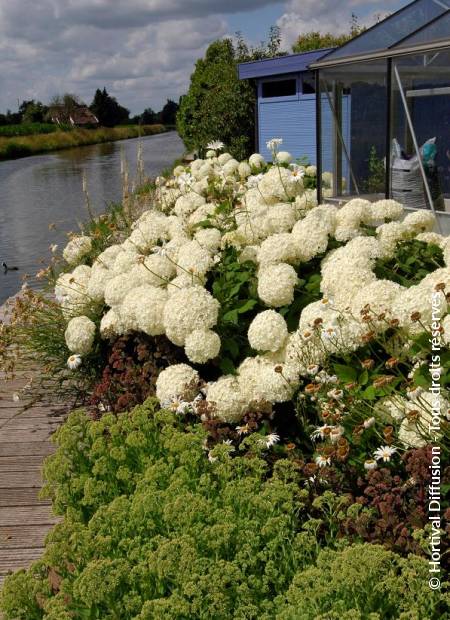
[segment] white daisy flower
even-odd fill
[[[310,438],[314,440],[319,438],[323,440],[329,434],[328,432],[329,430],[330,432],[333,427],[325,424],[324,426],[318,427],[311,433]]]
[[[319,372],[319,366],[316,364],[312,364],[308,365],[306,370],[309,375],[314,376]]]
[[[279,146],[283,143],[283,139],[279,138],[272,138],[271,140],[267,141],[266,145],[267,149],[273,152],[277,150]]]
[[[374,456],[377,461],[379,460],[383,460],[383,462],[388,462],[390,461],[392,456],[396,453],[397,449],[395,447],[385,446],[381,446],[381,447],[376,450],[375,449]]]
[[[243,426],[237,426],[236,429],[238,435],[244,435],[249,433],[250,431],[250,430],[247,424]]]
[[[337,426],[337,427],[332,428],[330,432],[330,439],[332,443],[336,443],[343,435],[345,429],[341,426]]]
[[[266,447],[266,448],[270,448],[274,445],[279,442],[280,438],[278,434],[272,433],[261,439],[260,443]]]
[[[327,394],[328,398],[336,400],[340,400],[342,399],[344,394],[343,390],[334,388],[336,389],[330,390]]]
[[[69,357],[67,361],[67,365],[70,370],[75,370],[80,367],[82,363],[82,359],[81,355],[77,354],[74,354]]]
[[[331,465],[331,459],[330,457],[326,457],[322,455],[318,455],[315,459],[315,463],[321,468]]]
[[[219,150],[223,150],[225,146],[224,143],[218,140],[217,140],[209,143],[206,148],[209,150],[213,150],[217,151]]]

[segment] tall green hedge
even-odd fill
[[[197,61],[188,93],[182,98],[177,118],[177,128],[188,149],[201,151],[210,141],[219,139],[225,143],[229,151],[239,160],[244,159],[249,155],[254,142],[255,120],[255,85],[247,80],[239,80],[237,72],[238,54],[231,40],[226,39],[214,42],[209,47],[204,58]]]

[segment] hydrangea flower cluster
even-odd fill
[[[311,368],[319,369],[328,355],[357,350],[367,339],[367,308],[372,314],[371,329],[383,334],[392,320],[411,337],[430,327],[432,320],[430,298],[438,286],[445,336],[449,340],[447,320],[448,307],[445,289],[450,290],[450,240],[432,232],[434,221],[431,212],[421,211],[405,215],[401,204],[388,199],[373,203],[360,199],[351,200],[341,208],[328,204],[317,205],[316,191],[305,182],[318,174],[314,166],[302,167],[292,162],[291,154],[278,150],[279,142],[273,141],[274,164],[267,164],[262,156],[254,153],[246,162],[238,162],[217,143],[211,144],[206,157],[176,168],[171,179],[157,178],[154,205],[137,219],[128,238],[100,253],[91,265],[79,265],[59,277],[55,291],[67,321],[66,342],[70,352],[83,357],[90,352],[97,337],[112,339],[135,330],[151,336],[165,335],[173,345],[183,348],[189,364],[172,365],[158,375],[157,395],[161,402],[205,400],[215,418],[237,424],[250,410],[291,400]],[[225,374],[201,387],[202,366],[219,357],[223,344],[219,327],[222,307],[215,295],[211,275],[229,246],[235,249],[242,263],[250,261],[256,266],[256,293],[262,311],[256,313],[248,330],[246,346],[254,352],[240,361],[236,374]],[[436,244],[443,250],[446,265],[430,274],[410,288],[375,276],[375,261],[392,257],[399,242],[410,239]],[[298,328],[290,331],[285,317],[303,290],[303,275],[311,261],[320,259],[320,300],[308,304],[296,315]],[[91,249],[89,239],[72,239],[63,254],[72,268]],[[415,437],[409,420],[402,427],[402,437],[412,445],[422,445]],[[331,433],[339,441],[340,424]],[[331,185],[331,175],[325,172],[323,180]],[[340,399],[338,389],[329,398]]]

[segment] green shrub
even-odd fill
[[[412,555],[405,559],[377,545],[362,544],[349,547],[341,551],[326,549],[320,552],[315,565],[297,574],[294,578],[285,600],[278,599],[280,609],[276,620],[428,620],[448,617],[450,599],[448,595],[436,593],[430,590],[428,582],[430,578],[427,561]]]
[[[424,618],[439,618],[444,598],[435,593],[425,594],[427,562],[419,558],[404,560],[377,547],[359,546],[338,552],[328,550],[318,555],[320,549],[316,534],[322,523],[320,519],[308,520],[309,491],[300,487],[297,465],[284,459],[275,464],[271,476],[266,461],[260,457],[260,445],[254,437],[247,438],[246,455],[232,454],[232,447],[224,443],[213,450],[211,461],[205,457],[203,429],[199,424],[186,429],[175,416],[165,411],[158,411],[153,400],[118,418],[108,414],[98,421],[89,420],[81,411],[73,413],[57,434],[58,451],[46,463],[47,490],[53,495],[55,507],[66,515],[49,536],[44,556],[28,572],[21,571],[6,579],[0,603],[7,619],[23,620],[106,619],[136,620],[255,619],[292,618],[296,620],[334,617],[317,614],[357,612],[364,601],[364,615],[340,617],[369,618],[381,601],[392,619],[409,605]]]

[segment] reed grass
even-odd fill
[[[83,129],[78,128],[70,131],[58,131],[51,133],[9,137],[0,136],[0,160],[11,159],[62,149],[139,137],[158,134],[168,130],[162,125],[133,125],[131,126],[120,126],[113,128]]]

